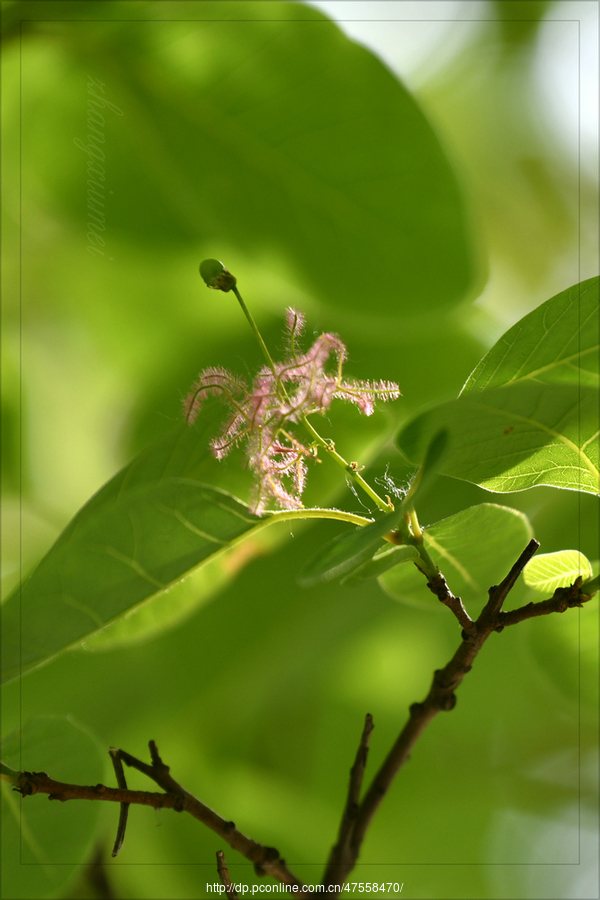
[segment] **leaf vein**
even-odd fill
[[[115,548],[106,545],[105,551],[119,561],[127,565],[139,576],[151,584],[163,590],[167,587],[167,585],[154,578],[150,573],[145,570],[143,566],[134,559],[129,558],[127,555],[123,554]]]
[[[220,545],[224,545],[228,543],[228,541],[214,536],[198,528],[183,515],[179,510],[170,508],[162,504],[158,504],[158,508],[167,513],[173,516],[189,531],[206,540]]]

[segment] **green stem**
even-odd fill
[[[259,344],[267,362],[274,375],[275,373],[275,364],[255,322],[242,297],[236,286],[234,284],[231,289],[232,289],[244,313]]]
[[[333,441],[327,440],[320,435],[305,415],[301,420],[304,426],[317,444],[323,448],[335,462],[345,470],[346,474],[350,476],[355,483],[373,500],[381,511],[388,513],[393,509],[393,505],[383,500],[371,487],[360,474],[357,468],[346,461],[336,450]]]

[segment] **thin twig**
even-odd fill
[[[128,817],[129,803],[121,803],[120,808],[120,813],[116,837],[111,855],[113,858],[117,856],[123,844]],[[127,791],[127,785],[121,760],[119,755],[119,751],[114,748],[110,748],[109,752],[113,765],[118,787]]]
[[[531,539],[527,546],[506,576],[499,585],[491,587],[488,592],[489,598],[478,619],[478,629],[494,621],[494,629],[497,625],[497,617],[508,594],[516,582],[525,566],[535,554],[540,545],[537,540]]]
[[[239,895],[231,880],[226,862],[224,852],[221,850],[216,852],[217,864],[217,871],[226,893],[229,900],[239,900]]]
[[[350,776],[347,799],[340,825],[337,842],[332,849],[323,880],[323,885],[337,884],[337,874],[347,857],[355,822],[359,807],[360,793],[367,761],[370,735],[374,727],[372,715],[367,714],[355,760],[350,772]]]

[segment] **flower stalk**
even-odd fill
[[[262,351],[269,367],[274,374],[275,372],[275,364],[258,328],[237,287],[234,285],[232,289],[246,317]]]

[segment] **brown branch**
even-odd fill
[[[231,880],[226,862],[224,852],[220,850],[216,853],[217,861],[217,871],[226,893],[229,900],[239,900],[239,895]]]
[[[520,608],[506,612],[500,612],[498,616],[499,626],[496,630],[519,623],[529,618],[555,613],[562,613],[568,609],[582,606],[594,596],[582,590],[582,579],[580,575],[571,586],[557,588],[552,597],[546,600],[537,602],[531,602]]]
[[[355,865],[366,833],[375,814],[398,772],[409,759],[412,748],[429,723],[439,712],[452,710],[457,702],[455,692],[471,668],[476,657],[490,634],[502,631],[505,626],[515,624],[530,617],[564,611],[568,608],[581,605],[592,597],[581,590],[581,577],[569,588],[559,588],[549,600],[529,604],[514,611],[502,612],[501,607],[527,562],[532,558],[539,546],[538,541],[532,540],[500,584],[489,589],[489,599],[475,623],[464,611],[472,626],[463,628],[462,641],[449,663],[442,669],[435,671],[429,692],[423,702],[411,704],[409,718],[367,791],[354,817],[351,832],[345,835],[345,853],[337,852],[335,869],[329,862],[323,881],[326,885],[342,885]],[[454,601],[463,604],[448,589],[441,575],[438,584],[429,583],[430,589],[449,606],[460,621],[462,614]],[[339,840],[332,852],[332,857],[338,848]]]
[[[91,786],[72,784],[54,780],[44,772],[30,772],[24,771],[19,774],[13,788],[24,796],[30,796],[40,793],[49,795],[49,799],[64,802],[71,800],[95,800],[151,806],[157,809],[174,808],[177,798],[163,793],[158,793],[110,788],[102,784]]]
[[[157,783],[166,793],[138,791],[120,788],[110,788],[100,784],[94,786],[74,785],[53,780],[44,772],[21,772],[14,782],[14,788],[25,797],[38,793],[47,793],[50,800],[101,800],[121,803],[151,806],[157,809],[169,808],[179,812],[185,811],[206,825],[253,864],[258,875],[268,874],[285,885],[297,885],[300,891],[304,885],[288,868],[276,849],[259,844],[240,832],[233,822],[225,820],[179,785],[169,774],[169,767],[162,762],[155,743],[151,741],[149,745],[152,761],[149,765],[121,750],[110,752],[113,759],[115,754],[122,762],[141,771]]]
[[[323,880],[324,885],[335,884],[340,867],[343,867],[351,851],[350,844],[359,807],[360,792],[367,761],[370,736],[374,726],[372,715],[367,714],[355,760],[350,772],[350,776],[347,799],[340,825],[337,842],[332,849]]]

